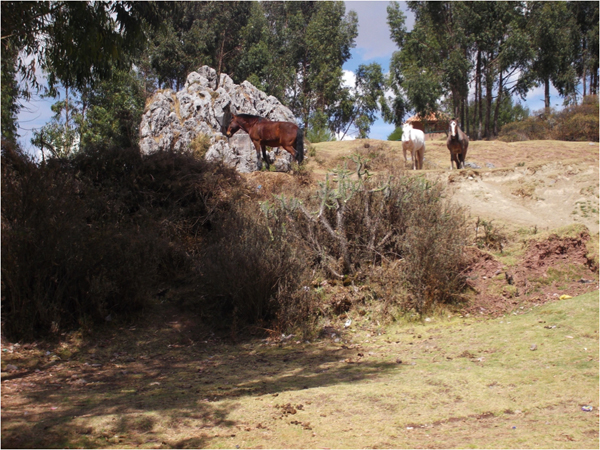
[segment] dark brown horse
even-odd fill
[[[451,170],[453,167],[453,163],[456,163],[457,170],[465,167],[465,162],[469,141],[468,137],[460,128],[456,119],[454,118],[450,120],[447,141],[447,146],[451,154]]]
[[[255,147],[257,155],[257,167],[260,171],[262,167],[261,152],[268,168],[270,167],[269,160],[266,151],[266,146],[275,147],[282,147],[292,155],[299,164],[303,161],[304,155],[303,132],[296,124],[288,122],[273,121],[257,116],[245,114],[232,114],[226,120],[229,122],[226,130],[226,134],[229,138],[240,129],[244,130],[250,137]]]

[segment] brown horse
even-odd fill
[[[275,147],[282,147],[290,153],[299,164],[303,161],[304,153],[303,132],[296,124],[288,122],[273,121],[257,116],[246,114],[232,115],[226,130],[226,134],[229,138],[240,129],[244,130],[250,137],[255,147],[257,155],[257,169],[261,171],[262,165],[260,150],[268,168],[270,167],[269,160],[266,151],[266,146]]]
[[[469,141],[468,137],[460,128],[456,119],[454,118],[450,120],[447,141],[447,146],[451,154],[451,170],[453,167],[453,163],[456,163],[457,170],[465,167],[465,162]]]

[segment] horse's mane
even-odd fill
[[[260,116],[248,114],[237,114],[236,116],[246,120],[251,119],[266,120],[265,118]]]

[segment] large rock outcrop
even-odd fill
[[[188,151],[195,140],[202,139],[210,143],[205,157],[210,160],[222,160],[227,164],[241,172],[251,172],[256,170],[256,151],[248,135],[242,129],[228,139],[223,128],[225,112],[228,107],[233,114],[251,114],[265,117],[274,121],[286,121],[296,123],[293,113],[275,98],[264,93],[246,81],[237,86],[228,75],[222,73],[217,89],[217,72],[208,66],[204,66],[197,71],[190,73],[183,89],[178,92],[167,90],[158,91],[147,104],[140,126],[140,148],[143,153],[151,153],[159,151]],[[277,170],[289,170],[292,158],[288,152],[282,149],[273,149],[269,155]]]

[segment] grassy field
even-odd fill
[[[149,319],[147,325],[136,329],[116,328],[90,340],[75,336],[55,347],[7,347],[1,365],[12,364],[24,370],[2,374],[2,447],[277,448],[598,448],[598,292],[592,293],[488,320],[468,317],[432,317],[416,323],[399,323],[385,328],[367,317],[349,312],[350,326],[310,343],[297,341],[294,336],[271,340],[260,340],[234,345],[200,334],[189,317],[178,316]],[[581,409],[592,405],[591,413]]]

